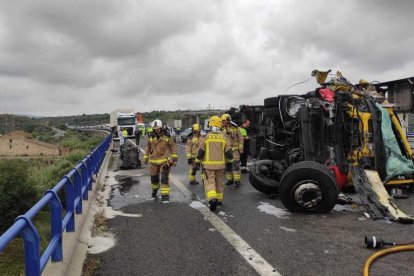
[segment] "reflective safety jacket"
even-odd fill
[[[164,164],[171,160],[174,162],[177,162],[177,148],[173,138],[169,137],[165,135],[161,134],[159,136],[154,133],[150,133],[149,140],[146,147],[144,155],[144,159],[149,160],[149,164],[160,165]]]
[[[206,136],[200,143],[200,147],[198,151],[197,156],[196,162],[202,162],[204,168],[208,170],[221,170],[225,168],[225,162],[233,162],[233,154],[230,146],[230,142],[224,134],[220,133],[216,133],[210,132]]]
[[[125,130],[123,130],[122,133],[123,137],[127,137],[128,136],[128,132]]]
[[[228,137],[231,143],[231,147],[233,151],[238,151],[243,152],[243,145],[244,139],[238,126],[231,125],[226,128],[223,129],[223,131]]]
[[[248,136],[247,134],[247,130],[245,128],[241,127],[239,127],[240,131],[240,133],[241,133],[243,138],[247,138]]]
[[[199,133],[198,137],[197,135],[193,135],[187,140],[186,149],[186,155],[187,159],[193,158],[195,159],[198,152],[199,146],[200,141],[201,143],[202,137]]]

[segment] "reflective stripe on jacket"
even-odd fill
[[[163,135],[157,136],[154,134],[150,136],[150,137],[145,150],[144,159],[149,159],[150,164],[160,165],[165,163],[172,158],[175,162],[177,158],[177,150],[176,145],[173,139],[169,137]]]
[[[231,125],[223,130],[228,137],[231,143],[232,150],[235,151],[243,151],[243,145],[244,139],[242,135],[239,127],[236,127],[232,125]]]
[[[194,135],[191,137],[192,138],[187,140],[186,149],[186,155],[187,159],[194,158],[195,158],[198,152],[199,146],[200,141],[201,143],[201,135],[196,136]]]
[[[233,155],[231,150],[230,143],[228,139],[224,134],[220,133],[208,133],[201,143],[197,156],[198,161],[202,160],[203,167],[208,170],[220,170],[225,168],[225,162],[232,162]]]

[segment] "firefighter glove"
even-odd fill
[[[193,162],[193,159],[192,158],[188,158],[188,163],[190,166]]]

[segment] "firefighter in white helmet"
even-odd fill
[[[234,159],[233,166],[231,169],[229,163],[226,169],[226,178],[227,180],[226,185],[231,185],[234,183],[239,188],[241,184],[240,180],[241,176],[240,165],[240,156],[243,152],[244,146],[244,139],[237,124],[231,122],[231,116],[228,114],[224,114],[221,116],[222,124],[222,130],[228,137],[231,143],[231,147],[233,151],[233,157]]]
[[[219,116],[214,116],[209,119],[209,126],[211,130],[200,143],[200,147],[197,154],[196,163],[198,164],[202,163],[202,169],[204,177],[204,186],[207,199],[208,199],[211,211],[215,211],[217,207],[221,205],[223,198],[224,187],[223,183],[224,171],[226,162],[233,162],[233,154],[230,146],[230,142],[226,136],[221,133],[221,120]]]
[[[169,132],[164,130],[161,120],[156,119],[151,124],[153,132],[149,134],[149,140],[145,149],[144,160],[145,163],[150,163],[149,169],[150,173],[152,189],[153,190],[152,195],[155,199],[160,185],[160,179],[161,181],[161,194],[163,203],[168,203],[170,191],[169,182],[169,174],[171,166],[175,166],[178,160],[177,155],[177,149],[174,140],[170,135]]]
[[[190,166],[189,171],[189,177],[190,185],[194,185],[199,184],[196,180],[196,175],[197,167],[195,162],[196,156],[198,152],[199,147],[199,143],[200,143],[202,138],[201,135],[201,126],[198,124],[194,124],[192,127],[192,132],[188,137],[186,147],[186,155],[188,162]]]

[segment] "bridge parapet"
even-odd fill
[[[3,252],[9,243],[14,240],[17,236],[21,235],[24,242],[24,252],[25,274],[32,276],[39,276],[45,268],[50,258],[54,262],[59,262],[63,260],[62,234],[65,232],[75,232],[75,214],[82,214],[82,200],[88,200],[88,193],[92,188],[93,176],[97,174],[112,140],[112,136],[109,135],[96,147],[51,189],[49,189],[41,199],[29,210],[23,215],[17,217],[15,222],[0,238],[0,252]],[[40,236],[32,220],[48,204],[50,211],[50,221],[51,237],[49,243],[43,253],[44,254],[40,254]],[[58,195],[61,190],[64,190],[66,206],[63,209],[62,201]]]

